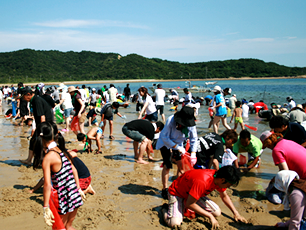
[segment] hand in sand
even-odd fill
[[[83,202],[87,201],[86,200],[86,196],[82,190],[81,188],[78,190],[81,196]]]
[[[211,215],[210,219],[212,226],[211,230],[212,229],[216,229],[220,227],[218,222],[213,215],[212,217]]]
[[[248,223],[248,221],[242,216],[238,213],[239,214],[235,214],[234,217],[235,221],[238,222],[239,222],[239,221],[244,223]]]

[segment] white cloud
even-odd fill
[[[236,41],[221,39],[209,39],[201,37],[180,36],[174,37],[156,37],[144,35],[141,36],[131,35],[124,33],[111,34],[97,33],[87,33],[76,30],[55,30],[44,30],[33,32],[33,31],[25,33],[21,32],[17,33],[9,32],[0,32],[0,51],[5,52],[28,48],[39,50],[81,51],[85,50],[97,52],[111,52],[118,53],[124,56],[131,53],[135,53],[150,58],[155,57],[174,61],[189,62],[197,62],[215,60],[220,60],[242,58],[255,58],[264,59],[264,57],[274,55],[299,54],[306,55],[306,39],[289,39],[285,38],[281,39],[265,38],[234,40]],[[298,59],[293,61],[292,57],[282,63],[295,64],[301,66],[305,65],[303,60]]]
[[[147,26],[143,25],[134,24],[130,22],[115,21],[107,20],[79,20],[69,19],[67,20],[39,22],[33,23],[34,25],[38,26],[56,28],[83,28],[95,26],[96,27],[121,27],[132,28],[145,29],[149,29]]]
[[[260,42],[272,42],[276,39],[272,38],[254,38],[250,39],[240,39],[237,41],[242,42],[257,42],[255,43]]]

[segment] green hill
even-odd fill
[[[297,76],[306,74],[306,68],[294,67],[288,67],[271,62],[267,63],[261,60],[255,59],[242,59],[236,60],[216,61],[193,63],[182,63],[158,59],[159,58],[146,58],[136,54],[132,54],[122,57],[118,54],[114,53],[101,53],[86,51],[78,52],[43,51],[37,51],[29,49],[26,49],[17,51],[0,53],[0,83],[34,82],[41,81],[45,82],[60,81],[99,80],[110,80],[114,79],[118,80],[139,79],[175,79],[188,78],[193,79],[241,77],[267,77],[290,76]]]

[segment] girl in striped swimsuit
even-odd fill
[[[67,230],[73,230],[72,223],[77,213],[78,208],[83,204],[82,198],[85,199],[85,195],[80,188],[78,174],[73,164],[71,155],[64,149],[62,150],[58,148],[54,140],[53,129],[51,124],[47,122],[43,122],[37,127],[39,136],[34,147],[34,157],[33,168],[35,169],[40,165],[42,165],[44,176],[44,186],[43,190],[44,204],[44,218],[47,225],[52,226],[54,217],[49,207],[49,203],[51,192],[51,181],[52,179],[53,188],[57,190],[59,203],[58,212],[64,225]]]

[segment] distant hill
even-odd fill
[[[195,79],[241,77],[267,77],[290,76],[297,76],[306,74],[306,68],[294,67],[288,67],[271,62],[267,63],[261,60],[255,59],[246,59],[192,63],[182,63],[164,60],[156,58],[146,58],[136,54],[131,54],[124,57],[116,53],[100,53],[87,51],[77,52],[62,52],[53,50],[49,51],[37,51],[29,49],[25,49],[17,51],[0,53],[0,83],[34,82],[43,81],[43,82],[62,81],[99,80],[110,80],[114,79],[118,80],[139,79]]]

